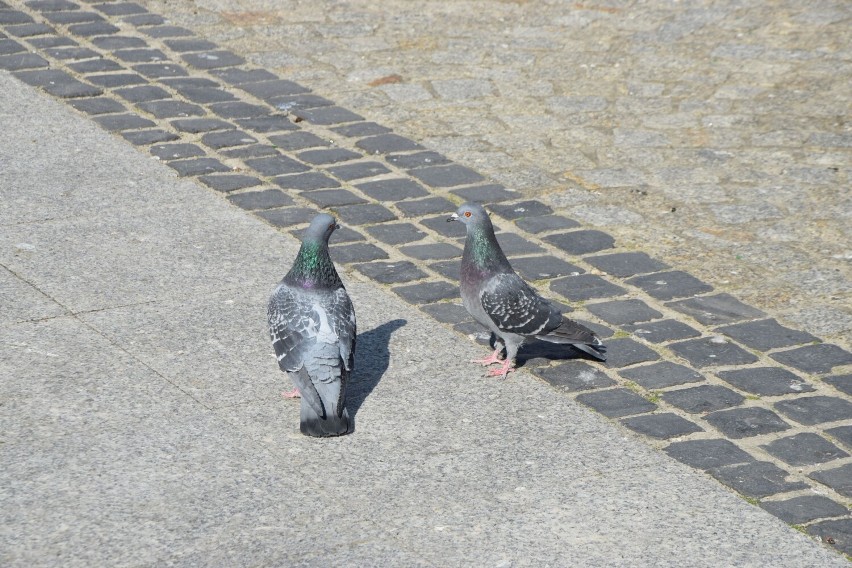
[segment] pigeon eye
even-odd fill
[[[471,217],[472,213],[470,211],[466,211],[464,214],[464,216],[468,218]]]

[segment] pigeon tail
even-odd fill
[[[324,418],[317,414],[314,408],[303,399],[301,404],[300,413],[300,431],[305,435],[313,437],[331,437],[344,435],[351,432],[353,424],[349,416],[348,410],[344,407],[340,415],[333,413],[329,414]]]
[[[569,344],[595,358],[602,361],[606,361],[606,356],[604,352],[606,348],[597,336],[590,330],[584,326],[574,321],[564,317],[559,327],[544,334],[534,336],[538,339],[552,343],[561,344]]]

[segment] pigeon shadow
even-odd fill
[[[533,338],[528,338],[520,348],[516,357],[516,368],[520,368],[529,363],[533,366],[545,364],[549,361],[558,360],[587,360],[596,362],[600,362],[599,360],[579,349],[575,348],[568,344],[557,344]],[[488,344],[494,349],[493,335]],[[605,347],[601,351],[606,352]]]
[[[357,413],[364,401],[378,384],[389,365],[389,343],[392,333],[406,324],[408,320],[402,319],[397,319],[385,323],[369,331],[357,334],[357,340],[355,358],[355,368],[352,378],[347,386],[346,399],[346,406],[353,421]]]

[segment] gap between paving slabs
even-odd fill
[[[318,209],[334,210],[346,227],[333,238],[335,260],[384,285],[432,317],[483,343],[488,339],[458,303],[457,278],[464,229],[444,219],[464,199],[489,203],[501,243],[518,271],[550,298],[562,298],[579,308],[575,315],[608,340],[609,360],[605,366],[577,359],[559,361],[559,351],[536,343],[522,352],[520,361],[553,387],[630,428],[680,461],[703,470],[777,516],[852,553],[852,521],[846,506],[852,498],[852,374],[828,376],[852,364],[852,354],[803,332],[787,328],[765,314],[641,252],[620,249],[609,234],[586,228],[535,200],[519,201],[516,193],[447,158],[269,72],[246,64],[244,59],[130,2],[77,4],[63,0],[19,2],[0,1],[0,67],[85,113],[107,130],[146,150],[184,176],[196,177],[236,205],[297,236]]]

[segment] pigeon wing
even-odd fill
[[[357,329],[355,313],[350,299],[345,289],[342,286],[335,291],[329,310],[332,326],[338,338],[340,354],[345,370],[351,372],[354,367],[354,357]]]
[[[535,335],[545,333],[559,326],[562,318],[561,313],[535,291],[515,273],[500,273],[491,278],[483,288],[480,294],[480,301],[484,310],[500,331],[521,335]]]

